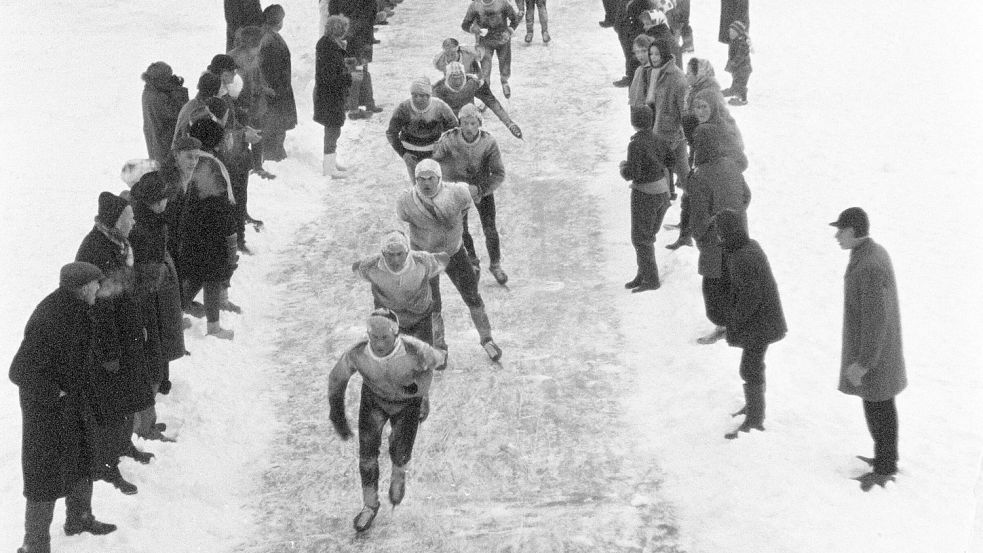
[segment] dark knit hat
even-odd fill
[[[202,147],[201,141],[196,138],[189,136],[182,136],[175,140],[172,146],[172,151],[196,150]]]
[[[189,132],[191,137],[199,140],[202,148],[206,150],[214,150],[224,137],[224,128],[218,123],[209,118],[205,118],[195,121],[191,126]]]
[[[159,82],[173,75],[173,70],[168,64],[162,61],[158,61],[149,65],[145,72],[142,75],[142,79],[146,82]]]
[[[201,75],[197,84],[197,90],[202,96],[209,97],[217,95],[221,87],[222,82],[220,77],[217,74],[206,71]]]
[[[167,197],[167,188],[158,170],[144,174],[136,184],[131,188],[131,198],[136,201],[149,205],[154,204]]]
[[[65,289],[76,289],[93,281],[101,280],[104,276],[101,270],[96,266],[90,263],[84,262],[74,262],[64,265],[60,270],[59,287]]]
[[[217,54],[212,59],[207,68],[208,72],[218,75],[225,71],[234,71],[237,69],[237,65],[234,59],[227,54]]]
[[[860,237],[867,236],[869,232],[869,218],[865,211],[859,207],[852,207],[842,211],[837,220],[829,224],[840,229],[852,228],[856,237]]]
[[[631,106],[630,118],[631,124],[634,128],[641,129],[650,129],[653,127],[654,121],[652,110],[648,105],[643,105],[639,106]]]
[[[748,35],[747,26],[743,22],[739,20],[735,20],[730,24],[728,28],[733,30],[740,36],[747,37]]]
[[[98,198],[98,212],[96,220],[110,227],[114,226],[122,213],[128,205],[128,201],[108,191],[103,191]]]

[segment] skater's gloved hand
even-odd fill
[[[114,374],[118,372],[120,368],[120,365],[118,360],[105,361],[107,362],[102,363],[102,366],[106,371]]]
[[[430,406],[429,397],[424,397],[422,400],[420,412],[419,417],[419,421],[422,422],[428,418],[430,410]]]
[[[858,363],[854,362],[846,368],[846,378],[854,387],[861,386],[863,377],[868,371],[868,369],[863,367]]]
[[[339,420],[332,418],[331,422],[333,425],[335,430],[341,439],[344,441],[348,440],[352,435],[352,433],[347,421],[348,420],[343,419]]]

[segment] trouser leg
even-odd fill
[[[893,398],[885,401],[873,402],[864,400],[864,411],[869,431],[874,441],[874,471],[879,474],[890,475],[897,473],[898,447],[898,420],[895,402]]]
[[[118,464],[120,456],[123,452],[122,443],[124,435],[128,441],[127,418],[120,416],[107,419],[102,426],[96,425],[94,429],[94,445],[92,469],[97,471],[106,466],[114,467]],[[132,419],[130,419],[130,429],[132,426]]]
[[[396,414],[390,417],[391,431],[389,439],[389,453],[393,466],[400,467],[406,466],[410,461],[418,429],[422,398],[415,398]]]
[[[484,305],[477,287],[477,279],[463,247],[450,258],[445,272],[460,294],[465,303],[468,307],[474,324],[481,340],[491,339],[491,330],[490,323],[484,309]]]
[[[27,500],[25,512],[25,528],[24,547],[30,553],[50,553],[50,528],[53,518],[55,501],[46,501],[42,502]]]
[[[220,318],[220,311],[224,287],[222,281],[208,281],[203,284],[204,292],[204,303],[207,322],[219,322]]]
[[[87,477],[78,481],[71,489],[66,497],[66,521],[72,522],[87,518],[92,513],[91,502],[93,485],[91,479]]]
[[[251,169],[258,170],[262,169],[264,158],[264,140],[250,144],[250,149],[252,165]]]
[[[368,108],[374,108],[375,106],[371,76],[368,69],[368,64],[363,65],[363,80],[359,95],[359,104]]]
[[[486,246],[491,264],[498,264],[501,258],[500,245],[500,240],[496,223],[496,206],[493,193],[481,199],[477,206],[477,209],[485,238]]]
[[[478,256],[474,244],[473,238],[469,229],[469,220],[467,212],[463,217],[462,232],[462,244],[470,259],[477,260]]]
[[[369,388],[363,385],[362,390],[358,424],[359,430],[359,469],[364,500],[366,505],[378,505],[377,495],[379,476],[379,469],[378,458],[380,450],[383,429],[389,417],[383,409],[376,404],[374,395]]]
[[[496,48],[499,64],[500,79],[503,84],[508,83],[511,73],[511,41],[508,41]]]
[[[669,204],[668,194],[649,194],[632,189],[630,202],[631,210],[631,240],[636,252],[636,261],[639,275],[645,283],[659,284],[659,275],[654,253],[654,243],[658,230],[662,223]]]
[[[746,69],[739,69],[733,73],[733,78],[731,90],[739,97],[746,100],[747,96],[747,86],[751,71]]]
[[[323,154],[331,154],[336,153],[338,139],[340,138],[341,130],[341,126],[325,125],[324,129],[323,150]]]
[[[418,322],[411,326],[407,327],[401,327],[399,331],[405,335],[412,336],[419,339],[432,346],[434,346],[432,318],[432,314],[428,314],[420,319]]]
[[[548,13],[546,4],[546,0],[537,0],[537,8],[540,21],[541,31],[548,31]]]
[[[442,308],[442,302],[439,284],[440,276],[438,275],[430,279],[431,290],[434,301],[431,316],[431,324],[433,339],[433,347],[447,352],[447,345],[445,339],[443,320],[441,312]]]
[[[740,367],[740,375],[744,381],[744,390],[746,406],[746,413],[745,423],[751,426],[760,426],[763,422],[765,415],[765,366],[764,359],[767,349],[767,344],[746,345],[743,349]]]
[[[534,29],[534,25],[535,13],[534,11],[536,2],[533,0],[519,0],[524,1],[525,5],[525,19],[526,29],[528,33],[532,33]]]
[[[234,168],[229,171],[230,182],[235,202],[233,207],[237,225],[237,236],[241,244],[244,240],[245,221],[248,212],[247,208],[248,196],[248,183],[249,173],[248,169],[242,169]]]
[[[618,29],[617,31],[619,42],[621,46],[625,60],[625,74],[629,79],[634,77],[635,70],[638,66],[638,63],[632,51],[632,45],[634,38],[629,32],[623,29]]]

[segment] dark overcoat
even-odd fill
[[[316,65],[314,95],[314,121],[326,126],[342,127],[345,120],[345,101],[352,83],[352,78],[344,62],[346,55],[345,51],[334,39],[322,35],[316,46]]]
[[[723,257],[727,270],[729,285],[727,332],[726,337],[729,345],[743,347],[774,343],[782,339],[787,332],[787,328],[777,286],[766,255],[756,241],[743,236],[732,241],[725,239],[723,245],[724,253]]]
[[[143,410],[154,405],[154,393],[153,388],[155,371],[148,366],[145,350],[145,323],[134,295],[133,284],[133,269],[127,265],[128,242],[123,242],[125,249],[111,239],[98,228],[94,228],[84,239],[76,255],[76,261],[84,261],[97,266],[116,286],[116,293],[108,297],[99,297],[94,307],[93,358],[91,380],[94,393],[92,405],[97,415],[106,420],[117,418]],[[114,365],[119,367],[115,371],[107,370]]]
[[[328,6],[329,15],[343,15],[349,18],[350,24],[346,47],[348,57],[356,57],[365,62],[371,62],[373,55],[374,29],[378,8],[376,0],[330,0]]]
[[[280,34],[268,29],[264,36],[259,53],[259,68],[268,86],[274,90],[276,95],[267,99],[267,111],[263,124],[264,128],[287,130],[295,128],[297,124],[297,116],[296,105],[291,80],[291,56],[289,48]]]
[[[23,420],[22,449],[22,465],[25,497],[30,501],[47,502],[65,496],[80,481],[89,477],[92,454],[92,425],[90,404],[91,390],[87,376],[92,357],[92,315],[89,306],[72,290],[58,289],[45,298],[36,308],[27,324],[22,343],[11,364],[9,375],[11,381],[18,386]]]
[[[878,402],[890,399],[900,393],[907,385],[905,363],[903,354],[899,303],[896,283],[891,260],[885,249],[869,237],[851,251],[850,259],[844,278],[844,318],[842,340],[841,372],[839,390],[846,394],[859,396],[868,401]],[[844,370],[853,363],[858,363],[869,371],[863,378],[860,386],[853,386],[846,378]]]
[[[147,332],[146,353],[156,383],[169,379],[167,362],[181,358],[185,353],[183,326],[183,317],[178,281],[172,258],[167,249],[168,229],[165,216],[154,212],[140,202],[133,202],[135,223],[129,237],[134,252],[135,296],[139,305]]]
[[[720,43],[729,44],[730,40],[728,30],[731,23],[735,21],[740,21],[745,24],[748,32],[750,32],[749,13],[749,0],[721,0],[720,22],[718,39]]]
[[[232,275],[233,268],[230,262],[230,236],[235,236],[237,232],[237,225],[233,206],[225,196],[214,196],[198,199],[196,189],[193,185],[188,192],[180,230],[181,240],[180,260],[183,278],[200,282],[227,281]]]
[[[741,219],[743,228],[747,229],[746,210],[750,202],[750,191],[744,179],[739,166],[732,158],[724,156],[698,166],[687,181],[687,192],[689,196],[690,216],[689,223],[692,234],[696,241],[699,252],[698,268],[699,274],[707,278],[721,278],[723,274],[722,267],[722,250],[719,238],[711,222],[711,218],[725,208],[736,212]]]
[[[151,79],[146,82],[142,95],[143,123],[143,129],[149,157],[161,163],[168,157],[175,132],[178,116],[182,108],[189,100],[188,89],[180,84],[173,75],[163,79]]]

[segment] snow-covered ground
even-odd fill
[[[732,110],[742,129],[750,158],[750,231],[770,256],[791,332],[768,352],[768,430],[730,442],[722,438],[740,401],[739,350],[693,342],[709,326],[703,317],[694,249],[663,250],[676,233],[660,233],[656,251],[665,282],[660,290],[632,297],[619,288],[634,270],[627,225],[627,190],[616,169],[630,134],[623,90],[609,87],[623,65],[614,32],[596,27],[602,11],[596,0],[550,0],[552,45],[514,43],[513,114],[528,136],[524,144],[511,139],[496,120],[485,125],[500,140],[510,174],[500,210],[507,267],[514,281],[508,294],[482,280],[493,323],[506,353],[501,373],[488,373],[467,331],[448,336],[462,366],[442,377],[445,391],[474,370],[485,394],[508,387],[515,377],[530,383],[526,409],[563,394],[541,382],[578,382],[557,372],[583,368],[586,396],[608,397],[594,377],[609,374],[615,391],[631,390],[609,417],[613,436],[634,438],[615,452],[631,470],[598,463],[596,480],[638,491],[597,501],[659,507],[672,539],[611,541],[571,534],[568,551],[687,551],[695,553],[848,552],[942,553],[983,550],[980,497],[983,436],[980,324],[980,169],[978,108],[981,6],[965,1],[915,6],[886,1],[758,2],[752,6],[753,72],[749,106]],[[248,237],[257,254],[242,261],[231,293],[245,314],[228,318],[237,335],[231,344],[205,337],[200,323],[186,333],[191,356],[173,364],[174,391],[157,402],[176,444],[138,443],[158,456],[148,468],[125,459],[120,468],[141,492],[126,498],[104,483],[95,484],[95,513],[121,527],[107,538],[67,538],[60,534],[61,506],[53,524],[55,551],[95,552],[370,550],[383,543],[423,551],[455,537],[412,532],[461,524],[458,519],[419,520],[434,507],[411,490],[403,522],[381,515],[376,538],[353,543],[348,521],[358,505],[353,446],[323,435],[324,447],[309,454],[282,450],[291,443],[316,444],[318,435],[284,436],[287,420],[324,424],[325,412],[286,413],[303,388],[301,364],[312,360],[311,397],[342,346],[357,337],[359,320],[343,318],[366,308],[368,290],[346,273],[353,255],[371,253],[377,230],[395,224],[389,199],[405,180],[403,168],[380,136],[394,104],[405,97],[409,78],[432,71],[428,62],[443,36],[458,36],[464,4],[439,0],[405,0],[376,50],[376,94],[386,113],[344,127],[339,154],[365,170],[356,185],[324,182],[318,175],[321,129],[309,117],[317,2],[288,0],[285,35],[294,53],[294,82],[301,122],[286,143],[292,158],[270,166],[279,179],[251,181],[250,202],[269,230]],[[4,172],[0,263],[4,268],[0,361],[12,358],[31,310],[57,283],[57,267],[70,260],[93,219],[98,192],[123,188],[117,173],[124,160],[144,156],[139,75],[151,61],[167,60],[192,88],[202,67],[225,46],[221,2],[54,1],[6,5],[7,27],[0,40],[4,127],[0,140]],[[827,223],[850,204],[868,209],[873,235],[892,254],[899,285],[910,388],[899,397],[901,471],[897,482],[864,495],[850,478],[865,468],[853,455],[872,453],[859,400],[837,393],[843,273],[848,254],[838,249]],[[0,549],[15,550],[21,539],[20,415],[14,385],[0,385]],[[298,496],[314,513],[309,520],[284,522],[273,543],[258,533],[278,477],[300,480],[308,474],[276,472],[290,459],[344,472],[334,497]],[[496,550],[546,551],[553,542],[513,541],[518,532],[556,536],[568,527],[548,518],[510,518],[506,500],[488,518],[499,521]],[[725,48],[716,42],[718,2],[697,0],[692,8],[698,56],[711,58],[724,85]],[[430,454],[451,420],[436,412],[419,444],[419,489],[441,480],[423,467],[449,464]],[[542,250],[582,250],[604,257],[547,257],[558,266],[536,266]],[[590,500],[564,503],[564,515],[579,523],[594,511]],[[569,290],[584,290],[579,310],[560,303],[564,272]],[[337,524],[320,511],[319,503],[343,505]],[[610,439],[584,430],[578,450]],[[540,325],[581,333],[551,340]],[[654,470],[659,485],[642,485],[638,468]],[[526,436],[506,436],[500,450],[527,443]],[[552,317],[598,315],[571,326]],[[465,321],[455,297],[450,320]],[[600,518],[581,530],[602,534]],[[574,360],[570,367],[552,367],[549,359]],[[306,306],[327,306],[320,318]]]

